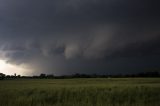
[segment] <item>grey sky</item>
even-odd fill
[[[40,0],[0,0],[0,58],[5,60],[9,63],[19,66],[24,65],[28,67],[28,73],[31,74],[48,73],[61,74],[84,73],[101,73],[99,74],[108,73],[127,73],[143,71],[147,69],[151,69],[160,68],[160,47],[160,16],[159,11],[160,9],[158,1],[150,0],[135,0],[133,1],[125,0],[56,0],[50,1]]]

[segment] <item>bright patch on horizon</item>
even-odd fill
[[[18,76],[19,73],[20,75],[24,74],[27,70],[26,69],[19,66],[13,65],[5,62],[5,60],[0,60],[0,73],[3,73],[7,75],[14,75],[15,72]]]

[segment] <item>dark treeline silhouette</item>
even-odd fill
[[[5,78],[5,74],[1,73],[0,74],[0,80],[3,80]]]
[[[150,77],[157,78],[155,77],[159,78],[158,77],[160,78],[160,73],[156,71],[151,71],[153,72],[145,72],[134,74],[123,74],[111,75],[105,74],[107,75],[90,74],[83,74],[77,73],[72,75],[68,75],[56,76],[52,74],[47,75],[47,74],[42,73],[38,76],[22,76],[14,74],[15,75],[6,75],[2,73],[0,73],[0,80],[7,79],[16,79],[20,78],[33,79],[62,79],[77,78],[132,78],[136,77],[134,78],[141,77]]]

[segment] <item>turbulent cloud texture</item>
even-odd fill
[[[0,0],[0,58],[5,60],[10,64],[27,67],[29,72],[23,74],[31,74],[48,73],[61,74],[84,73],[97,73],[101,74],[105,73],[126,73],[142,71],[146,69],[160,68],[159,64],[160,62],[160,18],[158,1],[150,0],[135,0],[133,1],[125,0],[62,0],[44,1],[46,0]]]

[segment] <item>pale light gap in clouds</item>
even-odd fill
[[[11,64],[6,62],[7,61],[1,60],[0,61],[0,72],[5,74],[8,75],[14,75],[16,73],[18,75],[27,75],[27,74],[29,71],[30,70],[24,67]]]

